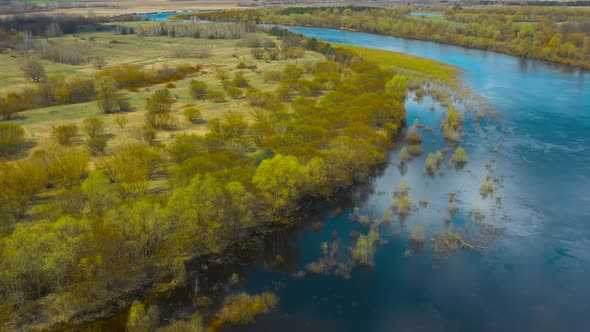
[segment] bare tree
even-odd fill
[[[47,77],[45,70],[39,59],[32,57],[28,57],[22,65],[21,69],[27,78],[36,83],[44,81]]]
[[[92,63],[96,69],[100,70],[101,69],[107,64],[104,58],[97,56],[92,59]]]

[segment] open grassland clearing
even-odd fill
[[[276,82],[265,82],[263,73],[270,71],[279,71],[288,63],[311,63],[321,60],[321,55],[309,51],[300,59],[281,59],[274,61],[257,60],[252,56],[250,48],[238,46],[235,40],[155,37],[139,37],[135,35],[116,35],[110,32],[103,32],[51,38],[51,42],[60,45],[74,46],[82,50],[88,56],[100,56],[106,61],[107,65],[136,64],[148,69],[159,68],[163,66],[173,67],[187,63],[193,66],[199,65],[203,68],[198,72],[182,80],[171,82],[170,90],[175,99],[171,112],[178,120],[177,127],[172,130],[159,132],[157,142],[165,144],[176,135],[183,133],[203,133],[207,131],[206,123],[210,119],[223,116],[229,112],[241,114],[248,119],[253,109],[247,102],[239,102],[228,97],[225,102],[214,102],[206,100],[196,100],[190,96],[189,89],[190,82],[196,79],[204,81],[216,90],[222,90],[221,82],[216,76],[218,71],[226,71],[232,76],[237,72],[242,72],[251,85],[263,90],[272,90],[276,88]],[[83,119],[93,116],[97,117],[105,122],[106,132],[110,137],[108,147],[115,147],[130,140],[135,140],[135,129],[143,124],[145,116],[145,99],[157,89],[166,87],[167,83],[124,91],[135,111],[122,113],[129,120],[124,129],[115,123],[116,114],[103,114],[95,101],[73,104],[53,106],[19,112],[13,123],[22,125],[38,149],[49,149],[54,143],[51,138],[52,127],[66,123],[80,124]],[[10,92],[18,91],[31,84],[24,77],[19,67],[22,58],[7,54],[0,54],[0,66],[9,69],[0,73],[0,80],[11,83],[0,88],[0,95]],[[75,75],[90,78],[96,77],[98,71],[92,64],[74,65],[57,64],[43,60],[48,76],[61,75],[68,77]],[[183,110],[188,107],[198,107],[202,112],[203,122],[195,124],[183,119]],[[206,58],[179,58],[174,55],[178,50],[193,50],[207,49],[211,54]],[[239,63],[257,67],[252,69],[237,69]],[[79,144],[84,138],[80,132],[76,140]],[[268,36],[264,38],[274,39]]]

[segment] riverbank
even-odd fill
[[[459,46],[467,48],[491,51],[527,58],[536,59],[590,69],[590,37],[577,27],[578,22],[590,21],[590,11],[565,8],[511,7],[486,8],[446,9],[444,19],[409,15],[413,11],[408,7],[392,7],[376,9],[367,7],[337,7],[331,8],[303,7],[271,8],[236,12],[230,10],[221,12],[197,15],[208,20],[246,20],[272,24],[299,26],[310,26],[351,30]],[[565,19],[555,20],[554,15],[561,15]],[[572,27],[571,31],[564,30],[564,27]]]
[[[262,158],[257,150],[245,152],[234,145],[228,147],[204,146],[206,152],[189,150],[194,144],[182,145],[186,150],[163,149],[164,145],[132,144],[133,153],[152,156],[166,153],[169,158],[158,173],[160,189],[154,191],[149,177],[145,188],[122,197],[115,190],[131,190],[138,187],[114,187],[128,183],[126,179],[108,179],[102,171],[93,170],[87,180],[82,174],[77,186],[52,191],[51,202],[34,200],[34,204],[46,207],[41,217],[33,213],[26,224],[19,221],[14,231],[2,238],[8,249],[2,252],[7,273],[1,276],[7,280],[2,291],[14,296],[15,289],[40,299],[21,303],[16,301],[3,303],[3,315],[10,318],[7,327],[22,330],[50,330],[75,327],[119,312],[134,300],[146,297],[163,286],[153,284],[175,278],[178,265],[186,259],[177,260],[176,256],[183,252],[199,252],[188,248],[205,247],[204,252],[216,252],[215,261],[230,260],[222,254],[234,243],[248,242],[253,229],[265,232],[268,219],[281,226],[297,211],[307,206],[296,205],[312,197],[316,200],[369,178],[372,169],[384,163],[406,121],[402,98],[407,93],[405,85],[389,87],[386,92],[385,84],[396,75],[374,63],[362,61],[351,51],[332,47],[335,62],[326,62],[326,68],[312,61],[278,68],[283,86],[296,86],[281,100],[266,100],[266,80],[258,79],[259,71],[253,72],[246,81],[259,87],[248,90],[247,101],[260,109],[256,120],[232,117],[231,113],[222,119],[209,118],[208,137],[217,134],[220,141],[243,142],[246,128],[251,126],[257,149],[267,148]],[[223,65],[237,77],[234,81],[244,86],[244,75],[250,73],[246,62],[274,63],[232,49]],[[298,131],[268,135],[266,122],[279,123],[272,116],[289,117]],[[84,197],[80,210],[66,212],[61,204],[75,191]],[[72,253],[65,264],[52,265],[50,269],[36,269],[53,259],[62,249]],[[219,163],[203,176],[200,168],[191,163],[200,158]],[[88,190],[99,190],[104,193],[91,199],[109,198],[99,205],[101,211],[95,215]],[[105,42],[108,48],[133,48],[132,36],[126,35],[127,42]],[[183,139],[202,140],[199,135],[170,135],[172,147]],[[75,37],[82,42],[101,44],[97,35]],[[165,186],[165,179],[182,170],[184,178]],[[228,76],[211,65],[203,75]],[[348,89],[357,84],[357,80],[362,80],[365,90],[352,94]],[[34,251],[33,260],[19,262],[20,253]],[[308,137],[310,129],[316,140],[302,142],[291,137]],[[308,53],[299,49],[296,58],[302,62]],[[201,198],[206,203],[196,208],[189,203]],[[292,100],[300,102],[286,112],[281,112]],[[358,118],[359,109],[365,109],[366,118]],[[175,83],[165,85],[174,92],[178,88]],[[190,254],[188,260],[200,260],[199,255]],[[34,275],[32,280],[19,278],[24,274]],[[314,109],[310,101],[317,101],[321,108]],[[67,235],[54,236],[55,228]],[[386,104],[372,104],[366,101],[372,99]],[[62,243],[75,236],[79,241]],[[340,77],[341,70],[348,72],[346,77]],[[199,105],[219,102],[199,101]],[[166,165],[173,170],[169,173],[163,170]],[[183,93],[189,93],[187,80]],[[41,244],[51,249],[40,251]],[[223,129],[216,132],[215,122]],[[138,228],[126,228],[134,223]],[[216,190],[217,196],[207,190]]]

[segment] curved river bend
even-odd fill
[[[403,52],[448,63],[463,69],[462,81],[480,95],[488,99],[502,115],[500,130],[483,120],[480,129],[468,125],[463,143],[470,160],[463,170],[458,171],[446,166],[443,175],[430,178],[424,176],[425,155],[408,163],[407,173],[398,169],[398,152],[392,153],[391,163],[372,184],[372,191],[357,194],[348,207],[359,206],[363,214],[378,215],[391,203],[391,196],[377,193],[389,192],[402,181],[408,182],[412,199],[428,198],[429,204],[407,218],[402,225],[396,220],[384,237],[388,242],[378,247],[373,268],[356,268],[349,281],[336,276],[321,276],[309,274],[303,279],[292,274],[321,256],[320,243],[331,240],[334,231],[346,242],[352,229],[367,234],[366,230],[348,220],[351,210],[335,211],[323,220],[324,228],[318,232],[306,229],[288,237],[269,243],[265,257],[281,255],[285,261],[282,269],[273,268],[263,262],[240,274],[246,278],[234,290],[255,293],[271,289],[280,297],[280,304],[273,313],[258,317],[255,324],[247,327],[223,327],[223,331],[586,331],[590,325],[590,161],[590,74],[577,69],[488,52],[426,42],[362,33],[321,28],[289,27],[293,31],[327,41]],[[448,203],[448,192],[455,192],[461,209],[452,221],[459,226],[468,222],[467,211],[476,205],[486,213],[486,221],[503,231],[484,254],[464,250],[440,259],[434,256],[430,247],[431,233],[445,228],[444,220]],[[444,112],[427,98],[420,103],[407,101],[409,122],[418,115],[421,123],[435,129],[431,132],[423,132],[426,153],[445,147],[438,128]],[[496,189],[496,195],[501,198],[501,209],[493,208],[495,199],[482,199],[479,192],[481,182],[487,174],[486,164],[492,160],[494,171],[502,180]],[[410,229],[417,224],[425,226],[426,240],[424,251],[405,258]]]

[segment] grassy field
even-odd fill
[[[445,84],[450,84],[455,85],[459,83],[457,78],[460,72],[459,68],[440,62],[433,60],[419,57],[399,52],[375,49],[363,47],[340,44],[334,44],[334,46],[352,50],[356,52],[366,59],[380,64],[385,67],[389,68],[401,73],[411,76],[415,76],[419,78],[423,78]]]
[[[157,142],[166,144],[173,137],[184,132],[204,133],[207,129],[205,122],[209,119],[222,116],[228,112],[241,113],[248,119],[252,110],[248,102],[244,101],[240,103],[228,97],[226,102],[196,101],[189,94],[190,81],[196,79],[206,81],[212,88],[221,89],[221,83],[216,77],[217,70],[226,70],[232,77],[236,71],[243,71],[252,86],[265,90],[275,90],[274,83],[265,83],[263,77],[264,72],[272,70],[280,70],[288,63],[301,63],[318,61],[324,57],[316,53],[306,52],[302,59],[284,59],[267,62],[255,59],[251,54],[251,48],[237,46],[237,40],[217,40],[186,38],[148,37],[140,37],[133,35],[116,35],[109,33],[88,33],[76,37],[69,35],[51,40],[59,45],[76,45],[88,54],[101,55],[109,65],[133,63],[149,68],[155,68],[165,65],[172,67],[186,63],[194,66],[200,64],[203,68],[200,73],[194,74],[180,81],[172,82],[176,86],[170,89],[176,99],[172,112],[178,120],[177,129],[169,131],[159,131]],[[167,84],[160,84],[133,91],[122,91],[128,96],[135,111],[124,114],[129,122],[123,129],[115,124],[113,114],[104,114],[99,110],[95,101],[83,103],[48,107],[20,112],[17,119],[10,122],[23,126],[26,132],[26,136],[32,140],[36,149],[48,149],[55,145],[51,137],[52,126],[68,123],[80,124],[83,119],[92,116],[96,116],[105,122],[106,132],[110,137],[108,147],[112,148],[130,140],[135,140],[135,129],[144,123],[145,115],[144,105],[146,98],[159,88],[163,88]],[[0,54],[0,81],[9,83],[0,87],[0,95],[20,89],[31,83],[27,82],[18,68],[21,58],[5,54]],[[62,74],[66,77],[76,75],[92,78],[98,72],[91,64],[77,66],[56,64],[44,60],[48,76]],[[175,49],[193,47],[206,48],[211,50],[211,56],[205,59],[191,58],[177,59],[171,54]],[[200,124],[193,124],[183,118],[182,111],[191,106],[201,109],[205,121]],[[236,69],[240,62],[250,65],[256,65],[257,69]],[[76,141],[81,144],[86,136],[80,133]],[[116,39],[117,44],[110,43]]]

